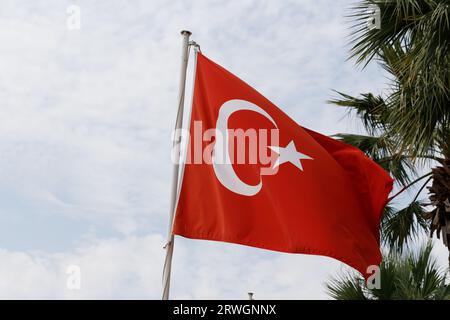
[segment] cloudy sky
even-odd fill
[[[77,1],[45,0],[39,1],[1,0],[0,8],[0,298],[126,298],[159,299],[161,295],[161,280],[168,215],[171,170],[170,155],[170,136],[175,120],[181,44],[180,30],[189,29],[205,54],[252,85],[302,125],[325,134],[362,131],[342,110],[325,103],[335,89],[354,94],[367,91],[380,92],[386,85],[385,74],[375,65],[361,71],[347,60],[349,26],[344,17],[351,1],[286,0],[176,1],[119,0]],[[235,245],[176,238],[171,297],[193,299],[245,299],[248,291],[254,292],[257,299],[304,299],[327,298],[323,283],[337,271],[347,269],[343,264],[326,257],[282,254]],[[80,290],[68,290],[68,267],[79,266],[81,273]],[[73,29],[73,8],[80,9],[81,27]],[[438,255],[442,261],[446,260],[445,248]]]

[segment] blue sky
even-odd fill
[[[387,81],[380,68],[373,64],[364,70],[355,67],[353,61],[347,61],[349,25],[344,17],[352,1],[265,1],[261,0],[217,1],[59,1],[33,1],[3,0],[0,4],[0,260],[0,298],[160,298],[162,269],[170,190],[170,137],[175,119],[181,43],[180,29],[189,29],[205,54],[253,86],[303,126],[325,134],[363,131],[354,119],[345,117],[345,111],[325,103],[335,89],[352,94],[370,91],[380,93]],[[172,291],[173,298],[216,298],[245,299],[247,291],[253,291],[257,299],[302,299],[327,298],[323,283],[337,271],[347,269],[343,264],[326,257],[281,254],[235,245],[176,238]],[[66,268],[71,265],[81,266],[81,290],[68,290]],[[67,29],[67,7],[74,4],[81,9],[81,29]],[[446,262],[445,249],[438,245],[439,260]]]

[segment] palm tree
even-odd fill
[[[411,252],[399,255],[395,252],[385,256],[380,267],[379,276],[380,282],[378,286],[367,287],[363,278],[358,275],[352,274],[345,274],[327,284],[327,290],[330,296],[338,300],[393,300],[397,299],[406,300],[439,300],[450,299],[450,285],[446,284],[446,278],[445,273],[439,270],[431,254],[433,247],[429,244],[422,247],[417,253]]]
[[[430,237],[435,232],[450,250],[450,0],[362,0],[354,8],[350,16],[354,22],[352,41],[351,58],[356,58],[357,63],[365,66],[372,61],[378,62],[389,74],[390,87],[382,96],[364,92],[358,98],[337,91],[338,96],[329,102],[353,110],[363,123],[368,135],[338,134],[338,138],[359,148],[383,167],[394,177],[400,189],[390,200],[414,186],[418,186],[418,190],[405,208],[397,209],[390,205],[386,207],[381,224],[381,239],[390,252],[385,257],[380,269],[381,289],[368,289],[360,276],[349,274],[334,279],[328,285],[329,294],[336,299],[450,299],[449,286],[445,284],[445,276],[438,271],[430,256],[431,245],[421,249],[417,255],[403,253],[413,238],[425,231],[430,231]],[[368,29],[366,24],[373,14],[368,8],[375,5],[381,10],[381,29]],[[433,169],[421,176],[417,176],[418,166],[426,164]],[[419,198],[421,193],[430,182],[428,201]]]
[[[399,193],[392,198],[420,182],[421,186],[409,205],[399,210],[387,206],[382,223],[382,238],[389,247],[401,251],[411,238],[419,234],[421,230],[430,230],[432,236],[435,231],[450,251],[450,0],[363,0],[354,7],[350,16],[354,22],[352,37],[351,57],[364,66],[375,59],[389,74],[390,84],[389,90],[383,95],[368,93],[355,97],[339,92],[336,99],[330,100],[334,104],[347,107],[360,117],[369,135],[356,135],[342,134],[336,135],[343,141],[358,147],[391,173],[401,187]],[[379,6],[381,14],[381,29],[370,29],[366,27],[366,22],[372,15],[367,8],[374,5]],[[427,162],[432,167],[431,171],[419,177],[415,174],[417,166]],[[430,181],[429,194],[429,202],[417,198]]]

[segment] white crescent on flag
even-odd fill
[[[242,181],[237,175],[233,168],[228,151],[229,142],[228,127],[228,119],[235,112],[244,110],[251,111],[261,114],[273,123],[278,128],[272,117],[264,110],[258,106],[250,102],[243,100],[236,99],[225,102],[220,108],[216,124],[216,142],[213,149],[212,160],[214,171],[217,178],[221,183],[221,184],[232,192],[246,196],[254,196],[262,189],[262,180],[256,185],[250,185]],[[218,141],[217,137],[224,137],[223,141]]]

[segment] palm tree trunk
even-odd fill
[[[449,267],[450,265],[450,157],[446,157],[442,163],[442,165],[432,169],[433,182],[431,187],[429,187],[430,197],[431,202],[435,207],[435,208],[428,217],[431,218],[431,237],[435,231],[438,238],[442,236],[442,240],[449,250]]]

